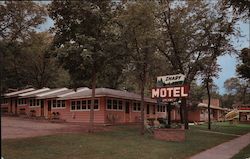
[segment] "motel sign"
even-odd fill
[[[161,98],[165,99],[172,98],[188,97],[189,87],[190,86],[184,85],[180,86],[175,86],[169,87],[153,88],[152,91],[152,96],[150,97],[155,98]]]

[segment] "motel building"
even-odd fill
[[[90,114],[91,96],[92,90],[86,87],[83,87],[76,90],[65,88],[57,88],[53,89],[47,88],[37,89],[31,88],[17,91],[5,94],[3,99],[1,102],[1,113],[6,114],[20,116],[35,117],[47,119],[59,119],[68,122],[75,122],[88,123]],[[124,91],[105,88],[96,88],[94,111],[94,123],[99,124],[133,123],[140,122],[141,118],[141,104],[140,102],[141,98],[139,94]],[[167,105],[158,105],[156,99],[145,97],[144,111],[145,119],[167,118]],[[193,110],[189,110],[188,115],[189,122],[208,121],[207,102],[205,100],[201,103],[199,103],[197,109]],[[213,99],[211,103],[211,120],[218,120],[224,117],[224,110],[220,107],[219,100]],[[186,96],[185,89],[181,87],[172,89],[172,95],[169,88],[162,91],[155,89],[154,95],[172,96],[177,97],[181,95]],[[176,105],[171,110],[171,121],[180,121],[180,106]]]
[[[88,88],[84,87],[76,90],[65,88],[57,88],[53,89],[47,88],[37,89],[31,88],[5,94],[1,103],[1,113],[6,114],[19,116],[36,117],[47,119],[59,119],[68,122],[75,122],[88,123],[90,114],[91,96],[92,90]],[[96,88],[94,111],[94,123],[99,124],[131,123],[141,122],[141,104],[140,102],[141,98],[139,94],[137,94],[125,91],[103,88]],[[156,100],[145,96],[145,118],[167,118],[166,107],[165,105],[158,106]],[[176,111],[172,111],[172,120],[179,120],[179,116]]]

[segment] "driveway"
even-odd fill
[[[2,139],[24,138],[30,137],[41,136],[56,134],[61,133],[76,133],[87,132],[88,128],[88,124],[70,123],[51,123],[47,121],[44,121],[28,119],[17,117],[1,117],[1,121]],[[102,131],[111,129],[103,126],[99,126],[94,128],[95,131]]]

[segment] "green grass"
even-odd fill
[[[242,150],[231,159],[243,159],[250,158],[250,144]]]
[[[110,132],[102,132],[91,134],[84,133],[80,134],[65,134],[22,139],[11,139],[2,141],[2,152],[4,157],[8,159],[53,159],[57,158],[64,159],[115,159],[153,159],[182,159],[219,144],[235,137],[221,134],[216,134],[199,131],[203,126],[195,127],[191,127],[191,129],[186,132],[186,142],[168,142],[155,140],[152,136],[148,135],[143,136],[139,135],[139,129],[134,127],[121,126],[116,128]],[[245,128],[246,127],[240,127],[245,133],[245,129],[250,130],[250,126]],[[226,124],[222,130],[227,132],[229,128],[228,129]],[[238,126],[234,128],[238,130]],[[230,130],[234,130],[232,127]]]
[[[241,135],[245,134],[249,132],[250,132],[250,124],[231,124],[228,122],[213,122],[211,125],[211,130],[217,132],[232,134]],[[202,130],[208,130],[207,125],[208,124],[205,124],[196,126],[195,127]]]

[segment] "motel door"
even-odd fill
[[[41,100],[41,115],[43,118],[44,114],[44,100]]]
[[[125,122],[130,122],[130,103],[131,102],[127,101],[125,103]]]
[[[51,110],[52,100],[48,100],[47,102],[48,108],[48,117],[50,120],[51,116]]]

